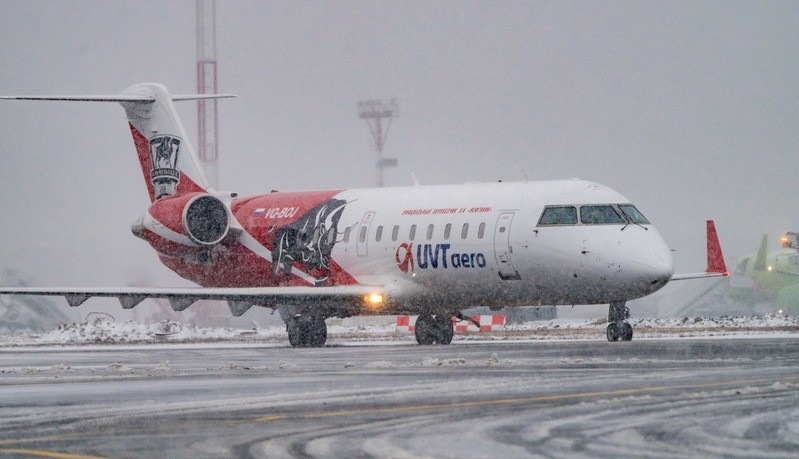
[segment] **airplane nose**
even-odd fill
[[[634,263],[638,268],[640,282],[646,284],[654,291],[664,286],[671,279],[674,270],[671,252],[665,244],[653,244],[653,245],[637,252],[634,258]]]

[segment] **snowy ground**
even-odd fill
[[[0,335],[0,347],[99,344],[154,343],[198,343],[221,342],[245,343],[282,342],[287,341],[285,330],[282,326],[252,329],[216,328],[205,328],[166,320],[155,324],[143,324],[135,322],[120,323],[101,318],[89,322],[64,324],[49,332],[39,334],[23,333]],[[730,317],[667,319],[631,319],[636,339],[679,337],[775,335],[799,336],[799,317],[772,314],[758,317]],[[505,330],[479,333],[457,333],[454,340],[549,340],[596,339],[604,337],[606,324],[602,321],[578,319],[558,319],[549,321],[539,321],[507,326]],[[378,324],[367,324],[348,326],[329,324],[328,329],[329,342],[396,341],[414,342],[413,333],[399,332],[394,325]]]
[[[415,346],[409,336],[395,341],[383,337],[367,347],[351,340],[317,349],[294,349],[284,341],[269,343],[224,343],[8,346],[0,348],[0,455],[91,458],[190,457],[194,459],[225,457],[267,458],[284,457],[422,457],[426,458],[499,457],[749,457],[796,458],[799,450],[799,334],[767,339],[765,331],[758,339],[730,337],[644,339],[630,343],[609,343],[603,339],[556,340],[457,341],[449,346]]]

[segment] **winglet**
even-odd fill
[[[671,277],[670,281],[716,277],[725,277],[729,276],[723,256],[721,246],[718,237],[714,222],[711,220],[706,221],[707,231],[707,268],[705,272],[685,274],[676,274]]]
[[[718,273],[728,277],[729,274],[724,259],[714,222],[713,220],[708,220],[707,222],[707,273]]]

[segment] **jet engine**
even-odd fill
[[[182,256],[205,252],[222,242],[230,231],[230,218],[227,206],[218,198],[206,193],[198,192],[160,199],[151,205],[147,212],[132,225],[133,234],[149,243],[161,254],[171,256]]]

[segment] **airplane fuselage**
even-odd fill
[[[670,250],[652,224],[634,224],[616,207],[618,222],[542,224],[542,213],[547,206],[570,206],[579,211],[587,206],[614,206],[631,202],[610,188],[581,180],[554,181],[403,187],[335,191],[275,193],[228,201],[232,218],[230,239],[200,253],[161,254],[161,260],[178,274],[205,287],[229,287],[382,285],[388,294],[388,301],[378,310],[364,310],[357,313],[385,313],[450,310],[480,305],[495,306],[529,305],[598,304],[629,300],[653,293],[668,283],[673,271]]]

